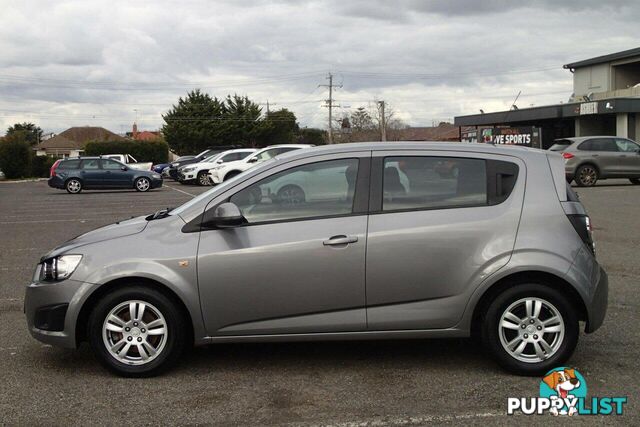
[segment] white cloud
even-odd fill
[[[325,74],[331,70],[343,88],[335,91],[344,111],[384,98],[404,120],[413,125],[424,125],[456,115],[507,108],[521,89],[520,105],[555,103],[567,99],[571,92],[571,75],[560,67],[564,63],[635,47],[640,31],[636,24],[640,11],[633,1],[565,1],[535,0],[528,2],[459,0],[443,1],[244,1],[28,1],[0,1],[0,130],[17,121],[32,120],[48,131],[59,131],[73,125],[101,125],[117,132],[128,130],[137,113],[141,127],[156,128],[162,124],[160,114],[190,89],[200,87],[217,97],[236,92],[259,102],[269,102],[295,111],[302,125],[326,126],[326,109],[320,105],[327,93],[316,86],[325,83]]]

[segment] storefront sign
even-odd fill
[[[580,104],[580,110],[579,114],[582,115],[598,114],[598,102],[587,102],[589,103],[584,103]]]
[[[515,145],[539,148],[541,147],[541,129],[534,127],[510,127],[508,128],[488,128],[482,129],[482,138],[480,142],[507,145]]]

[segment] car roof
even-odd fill
[[[588,139],[601,138],[612,138],[629,139],[613,135],[593,135],[591,136],[569,137],[562,138],[558,138],[554,140],[554,143],[565,140],[575,142],[580,142]]]
[[[417,150],[442,151],[449,151],[492,154],[527,156],[546,155],[545,151],[535,148],[498,144],[476,143],[424,141],[395,141],[391,142],[365,142],[338,144],[311,147],[303,150],[296,150],[279,155],[278,158],[304,157],[308,153],[313,152],[314,155],[358,151]]]

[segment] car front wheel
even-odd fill
[[[177,362],[187,343],[188,330],[184,318],[173,302],[163,294],[153,289],[142,286],[133,286],[125,288],[121,288],[103,297],[92,311],[89,320],[89,340],[94,353],[102,364],[110,370],[120,375],[130,377],[143,377],[156,375],[169,368]]]
[[[197,183],[201,186],[207,186],[211,184],[209,179],[208,172],[209,171],[202,171],[198,173],[197,178]]]
[[[135,189],[140,192],[144,192],[148,191],[151,187],[151,183],[149,179],[144,177],[140,177],[142,178],[138,178],[135,182]]]
[[[482,338],[485,346],[493,355],[500,365],[511,372],[524,375],[538,375],[564,363],[572,354],[577,344],[579,333],[579,323],[576,311],[563,294],[545,284],[532,283],[518,285],[508,289],[499,295],[490,303],[484,317]]]

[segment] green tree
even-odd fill
[[[225,145],[223,123],[225,108],[223,102],[197,89],[188,93],[185,98],[180,97],[177,104],[173,106],[171,110],[162,116],[165,122],[162,130],[166,141],[175,152],[182,155],[189,154],[196,154],[211,146],[220,145]]]
[[[264,146],[268,145],[293,143],[299,133],[299,126],[295,114],[284,107],[283,109],[268,112],[263,121],[263,129],[259,143]]]
[[[20,131],[7,135],[0,143],[0,168],[4,173],[6,177],[10,179],[28,177],[31,171],[32,150],[26,138],[27,131]]]
[[[223,130],[223,137],[224,145],[256,146],[264,135],[265,131],[261,118],[261,107],[257,104],[253,102],[246,96],[242,97],[237,95],[228,95],[223,106],[223,117],[221,125],[221,130]]]
[[[351,115],[350,121],[351,123],[351,128],[356,131],[370,130],[374,128],[374,124],[370,114],[364,107],[358,107]]]
[[[34,146],[38,144],[41,140],[43,132],[41,128],[37,126],[33,123],[23,122],[25,123],[17,123],[7,129],[6,134],[7,136],[12,135],[16,133],[24,132],[25,140],[30,146]]]

